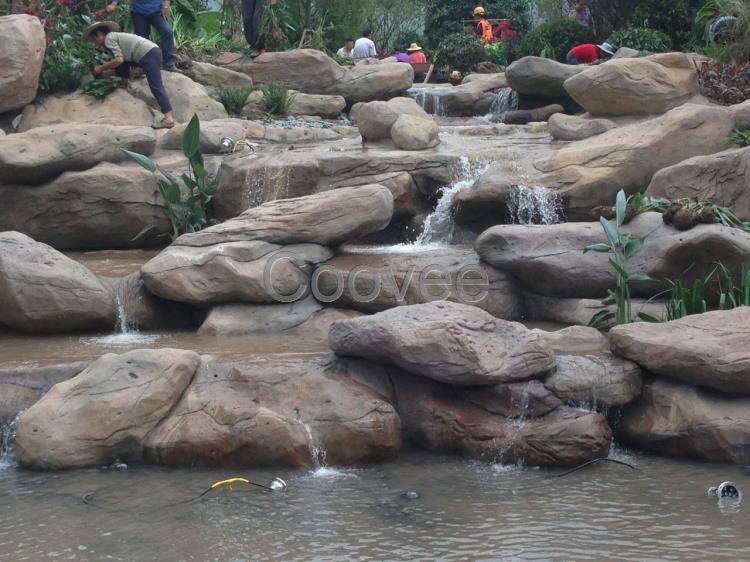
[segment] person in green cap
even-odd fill
[[[83,35],[84,39],[110,51],[113,56],[113,60],[101,65],[94,65],[93,74],[99,76],[110,70],[115,70],[115,75],[127,80],[130,74],[130,67],[134,64],[138,64],[146,76],[149,87],[164,116],[162,120],[155,122],[152,126],[157,129],[170,128],[174,126],[173,110],[163,82],[161,73],[162,59],[161,49],[153,42],[137,35],[119,32],[119,25],[114,22],[105,21],[93,24],[84,30]]]

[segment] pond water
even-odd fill
[[[618,457],[639,466],[640,471],[608,463],[590,467],[560,479],[557,472],[493,465],[410,451],[396,461],[365,469],[300,471],[238,471],[172,470],[132,465],[126,472],[91,469],[45,474],[11,469],[0,471],[0,560],[13,562],[59,560],[96,561],[145,561],[343,560],[628,560],[639,561],[750,560],[750,517],[748,509],[723,507],[706,495],[706,487],[728,478],[749,489],[750,479],[740,467],[681,462],[619,451]],[[288,491],[272,493],[256,489],[220,490],[190,501],[216,481],[241,474],[265,484],[274,476],[282,476],[289,484]],[[420,499],[401,499],[402,491],[419,491]]]

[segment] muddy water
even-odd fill
[[[342,560],[631,560],[635,561],[750,560],[750,510],[722,508],[704,493],[709,485],[731,478],[750,490],[750,479],[740,468],[679,462],[632,454],[626,456],[642,470],[638,472],[616,465],[599,465],[560,479],[555,472],[488,465],[421,453],[408,453],[396,462],[358,470],[321,469],[315,472],[257,471],[247,474],[261,483],[278,474],[289,482],[287,493],[269,493],[253,490],[220,491],[184,504],[215,481],[236,473],[215,471],[167,470],[134,466],[124,473],[91,469],[51,474],[9,470],[0,472],[0,560],[16,562],[58,560],[99,561],[141,561]],[[407,501],[399,496],[405,490],[419,491],[421,498]]]

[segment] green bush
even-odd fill
[[[465,33],[454,33],[446,37],[440,44],[435,53],[434,64],[440,68],[446,67],[452,70],[457,70],[465,74],[472,69],[480,62],[485,59],[484,45],[479,39]]]
[[[253,90],[251,88],[233,87],[217,86],[214,90],[214,96],[224,107],[229,115],[239,115],[246,104],[249,96]]]
[[[670,37],[670,42],[677,47],[684,47],[689,43],[699,38],[700,33],[696,33],[696,28],[694,24],[695,7],[698,3],[691,0],[638,0],[637,4],[630,21],[632,27],[644,27],[661,31]]]
[[[508,57],[506,52],[504,43],[495,42],[484,46],[484,60],[503,66],[508,66]]]
[[[673,47],[671,38],[663,32],[654,29],[646,28],[630,28],[617,31],[612,34],[609,41],[615,48],[627,47],[641,51],[647,51],[655,53],[666,52],[671,51]]]
[[[288,89],[276,84],[266,84],[261,88],[263,96],[261,100],[261,105],[268,114],[275,116],[285,115],[288,111],[293,101],[294,96],[290,94]]]
[[[561,19],[541,25],[527,34],[522,41],[518,50],[518,57],[531,56],[543,56],[563,62],[569,50],[576,45],[595,42],[595,38],[591,30],[577,23],[565,19]]]

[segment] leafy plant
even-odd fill
[[[244,107],[247,103],[249,95],[253,92],[252,88],[233,87],[217,86],[214,90],[214,94],[216,98],[224,107],[230,115],[239,115]]]
[[[666,305],[666,316],[668,321],[675,320],[689,315],[705,313],[708,309],[706,297],[706,288],[717,270],[713,270],[705,279],[699,279],[695,280],[692,286],[687,285],[683,279],[674,280],[667,280],[670,285],[670,298]]]
[[[723,310],[727,310],[743,306],[750,306],[750,267],[743,265],[740,272],[739,279],[736,279],[730,270],[724,264],[719,263],[718,267],[719,275],[719,309]]]
[[[675,320],[689,315],[705,313],[710,309],[709,299],[721,310],[728,310],[743,306],[750,306],[750,265],[743,265],[737,278],[723,263],[719,262],[717,266],[703,279],[696,279],[691,287],[686,285],[682,279],[675,281],[668,281],[671,286],[671,292],[670,299],[667,304],[667,320]],[[713,295],[711,300],[708,296],[709,292]],[[715,299],[718,292],[718,301]]]
[[[289,109],[294,100],[294,96],[290,93],[288,89],[278,84],[273,83],[262,86],[261,91],[262,91],[261,106],[265,112],[271,115],[285,115]]]
[[[739,65],[724,64],[719,62],[706,62],[701,65],[699,76],[699,86],[702,94],[713,100],[726,105],[738,104],[750,99],[750,63]]]
[[[603,305],[608,306],[615,305],[615,310],[608,309],[600,311],[592,317],[589,326],[602,327],[612,321],[619,325],[632,322],[633,317],[630,284],[636,282],[652,281],[646,274],[632,273],[628,272],[628,260],[638,254],[643,249],[645,238],[636,238],[629,234],[621,232],[620,228],[624,223],[626,215],[627,201],[624,191],[620,190],[617,195],[615,204],[616,216],[614,222],[602,217],[600,221],[608,242],[593,244],[584,248],[583,253],[592,252],[610,253],[609,262],[614,269],[616,280],[616,286],[614,291],[608,291],[608,297],[602,301]],[[637,317],[649,321],[654,321],[654,319],[640,312]]]
[[[465,33],[455,33],[447,36],[440,44],[435,53],[434,64],[439,68],[448,68],[451,70],[459,70],[463,75],[472,70],[477,64],[483,60],[485,56],[484,45],[478,38]]]
[[[733,145],[741,147],[745,147],[750,146],[750,130],[744,130],[734,129],[727,140],[727,145]]]
[[[501,66],[508,66],[508,60],[503,43],[495,42],[484,46],[484,59],[488,61],[492,62]]]
[[[86,94],[99,100],[103,100],[116,89],[115,85],[109,80],[95,79],[97,80],[92,80],[84,84],[81,89]]]
[[[210,217],[209,206],[218,186],[218,178],[209,179],[200,150],[200,123],[198,117],[194,115],[183,133],[183,151],[189,162],[190,170],[177,177],[159,166],[146,156],[131,151],[123,150],[126,154],[144,168],[157,175],[158,190],[166,203],[166,214],[171,224],[172,230],[169,235],[173,241],[182,234],[200,230],[218,222]],[[143,236],[154,229],[154,225],[148,225],[135,238]]]
[[[609,43],[618,48],[623,47],[627,47],[641,51],[646,51],[656,53],[672,51],[673,43],[669,35],[655,29],[639,27],[634,27],[616,31],[610,36]]]
[[[719,57],[722,62],[740,64],[750,61],[750,3],[746,0],[707,0],[697,13],[696,22],[703,25],[707,41],[714,42],[720,46]],[[736,18],[732,24],[727,26],[718,37],[711,38],[712,24],[725,15]]]
[[[518,49],[518,56],[542,56],[563,62],[570,48],[580,44],[595,42],[594,34],[590,29],[568,19],[561,19],[543,24],[529,32],[522,41]]]

